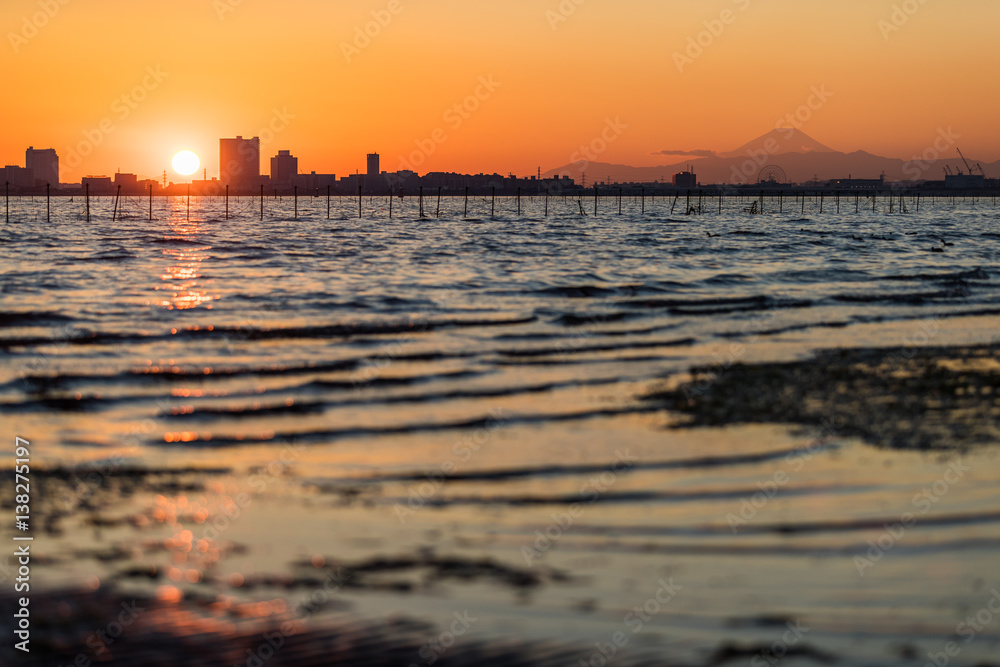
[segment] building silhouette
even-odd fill
[[[4,185],[8,184],[20,188],[31,188],[35,186],[35,173],[33,169],[25,168],[15,165],[9,165],[0,169],[0,185]]]
[[[116,172],[113,183],[116,187],[120,186],[123,194],[136,194],[138,191],[138,179],[135,173],[126,173]]]
[[[833,179],[828,182],[827,186],[832,189],[847,190],[881,190],[885,185],[885,176],[883,175],[877,179],[854,179],[852,175],[845,179]]]
[[[946,188],[951,189],[985,188],[986,184],[985,175],[960,173],[958,174],[946,174],[944,183]]]
[[[314,170],[310,173],[297,174],[293,179],[292,185],[296,186],[301,190],[317,193],[321,190],[325,193],[328,188],[332,190],[337,188],[337,178],[335,174],[317,174]]]
[[[220,138],[220,180],[223,186],[228,185],[236,189],[249,189],[261,184],[260,165],[260,137],[245,139],[241,136],[234,138]]]
[[[81,185],[85,190],[89,184],[89,195],[109,195],[115,193],[115,188],[112,182],[112,178],[108,176],[87,176],[82,178]]]
[[[684,171],[674,175],[672,179],[673,185],[678,188],[697,188],[697,176],[693,173],[689,171]]]
[[[366,173],[363,179],[365,190],[369,192],[374,192],[378,188],[380,171],[380,157],[378,153],[371,153],[367,155],[367,168]]]
[[[298,174],[298,158],[292,156],[290,150],[279,150],[278,154],[270,159],[270,175],[272,186],[287,186],[292,184]]]
[[[59,159],[55,149],[36,149],[29,147],[26,151],[26,168],[34,170],[34,177],[36,182],[31,185],[43,185],[50,184],[52,187],[59,188]]]

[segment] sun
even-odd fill
[[[200,164],[200,160],[196,154],[191,151],[186,150],[177,153],[173,158],[172,162],[172,166],[175,172],[182,175],[187,176],[191,175],[198,171]]]

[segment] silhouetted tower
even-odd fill
[[[292,184],[294,177],[298,175],[298,158],[291,155],[290,150],[279,150],[278,155],[271,158],[271,178],[273,184],[278,185],[288,186]]]
[[[234,138],[220,138],[220,180],[223,185],[231,185],[237,188],[248,188],[258,185],[260,181],[260,137],[245,139],[241,136]]]
[[[59,159],[55,149],[36,149],[29,147],[26,151],[26,156],[25,165],[27,169],[32,169],[37,184],[50,184],[54,187],[58,188],[59,184]]]

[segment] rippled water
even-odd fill
[[[930,650],[952,637],[963,613],[985,605],[996,576],[1000,470],[990,447],[962,455],[973,467],[875,568],[860,572],[854,559],[914,502],[910,498],[942,477],[953,460],[920,453],[882,451],[856,441],[827,438],[805,457],[799,455],[816,437],[778,425],[670,430],[676,418],[642,397],[697,364],[803,359],[816,348],[995,342],[1000,308],[1000,214],[991,202],[924,201],[920,213],[871,212],[819,213],[815,200],[791,214],[746,215],[736,198],[705,203],[706,215],[670,215],[670,200],[627,200],[605,199],[595,219],[592,203],[553,197],[546,217],[542,198],[497,201],[474,199],[466,216],[462,199],[427,200],[421,220],[415,197],[395,201],[392,220],[385,199],[345,199],[310,198],[274,200],[245,199],[232,201],[229,221],[220,200],[157,199],[149,222],[146,200],[126,200],[123,218],[112,222],[113,199],[92,199],[89,224],[81,201],[53,200],[52,222],[45,222],[45,201],[12,200],[0,268],[0,402],[5,432],[25,434],[38,444],[38,465],[223,469],[203,492],[133,499],[164,534],[202,530],[242,488],[254,497],[252,518],[233,522],[225,537],[249,549],[190,566],[223,588],[232,573],[292,572],[301,558],[364,559],[427,552],[487,557],[541,577],[530,598],[479,582],[406,594],[351,593],[355,613],[376,617],[399,611],[444,624],[455,609],[476,608],[487,620],[476,632],[591,642],[607,640],[668,576],[685,587],[633,642],[699,661],[728,638],[769,644],[784,631],[766,619],[806,618],[811,642],[838,656],[857,654],[878,664],[905,659],[904,645]],[[54,585],[115,568],[85,558],[44,575]],[[969,661],[997,654],[1000,620],[962,654]],[[780,471],[791,479],[761,507],[745,507]],[[190,502],[205,511],[200,523],[180,516]],[[47,549],[70,549],[67,537],[52,536]],[[115,539],[128,543],[140,538],[122,527]],[[747,520],[733,531],[732,514]]]

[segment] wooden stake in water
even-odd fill
[[[260,189],[260,220],[263,221],[264,211],[264,186],[265,185],[261,184]]]
[[[622,189],[620,186],[618,196],[618,216],[622,215]]]
[[[548,215],[549,201],[549,192],[550,191],[546,190],[545,195],[545,217],[549,216]]]
[[[330,204],[331,192],[331,187],[328,183],[327,194],[327,218],[329,221],[330,217],[330,210],[331,202]]]
[[[89,194],[89,183],[87,183],[85,189],[86,216],[86,219],[89,224],[90,221],[90,217]]]
[[[522,188],[518,187],[517,192],[517,215],[520,219],[521,213],[521,189]]]
[[[419,216],[422,220],[424,218],[423,195],[423,186],[420,186],[419,191]]]
[[[645,215],[645,191],[644,187],[642,187],[641,192],[641,213]]]
[[[824,212],[825,192],[821,192],[820,201],[820,215]]]
[[[442,189],[439,185],[437,200],[436,213],[436,218],[440,218],[441,197]]]
[[[188,184],[187,191],[187,218],[189,221],[190,217],[190,184]]]
[[[297,219],[298,217],[297,194],[297,185],[293,187],[294,207],[294,218]]]
[[[493,185],[491,196],[491,219],[495,217],[495,192],[496,188]]]
[[[46,185],[46,194],[47,216],[47,222],[50,222],[50,185],[48,182]]]
[[[597,217],[598,213],[598,187],[595,182],[594,189],[594,216]]]
[[[856,201],[856,214],[859,213],[859,195],[857,192],[855,197]]]
[[[470,187],[466,186],[465,191],[464,208],[464,212],[463,217],[468,218],[468,204],[469,188]]]
[[[225,194],[225,220],[229,220],[229,186],[227,183]]]
[[[362,187],[359,182],[358,189],[358,197],[359,215],[359,219],[363,218],[362,217]]]
[[[118,208],[121,186],[119,183],[117,190],[114,206],[112,222],[115,223]]]
[[[389,193],[389,218],[392,219],[393,215],[393,189],[390,184]]]

